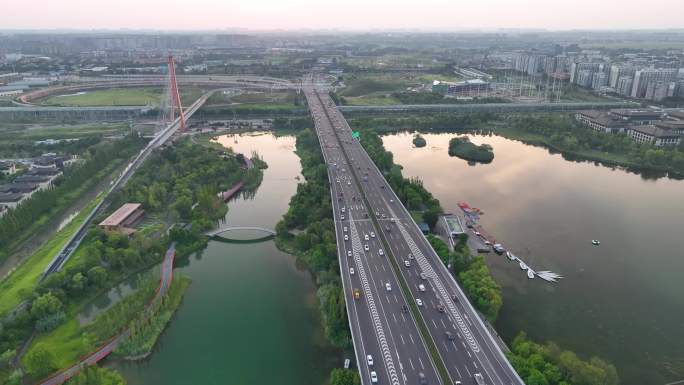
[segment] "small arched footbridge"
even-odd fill
[[[232,240],[224,234],[234,231],[255,231],[265,233],[265,236],[254,239],[249,241],[260,241],[270,239],[276,235],[275,230],[263,227],[255,226],[226,226],[224,227],[220,227],[205,233],[208,236],[212,238],[218,238],[228,240]],[[247,241],[249,240],[234,240],[237,241]]]

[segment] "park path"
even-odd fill
[[[61,385],[69,379],[77,374],[86,367],[95,364],[113,352],[121,342],[130,335],[130,329],[127,328],[118,334],[94,351],[85,356],[76,364],[39,382],[40,385]],[[150,310],[158,300],[162,298],[169,290],[173,277],[173,264],[176,253],[175,248],[175,243],[172,243],[168,249],[161,265],[161,274],[160,283],[154,296],[146,307],[146,311]]]

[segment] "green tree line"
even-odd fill
[[[542,135],[550,146],[560,151],[580,154],[584,151],[595,151],[626,156],[630,164],[645,168],[673,171],[684,175],[684,142],[676,147],[667,147],[661,148],[648,144],[638,144],[625,134],[612,134],[594,131],[578,124],[567,114],[539,114],[537,115],[520,115],[512,118],[510,124],[517,130]]]
[[[283,249],[296,255],[301,259],[316,278],[317,292],[320,310],[323,316],[325,335],[334,346],[346,348],[350,346],[351,340],[346,311],[344,295],[340,279],[334,225],[332,219],[332,208],[326,168],[317,138],[312,129],[307,129],[297,134],[296,149],[302,165],[302,173],[306,182],[298,184],[296,193],[291,199],[288,211],[276,227],[277,234],[276,243]],[[296,236],[290,231],[298,230]]]
[[[511,345],[511,351],[508,355],[510,362],[527,385],[619,385],[619,378],[615,367],[597,357],[592,357],[588,360],[582,360],[575,353],[562,349],[552,342],[542,345],[529,340],[525,333],[520,333],[513,341]]]
[[[121,164],[138,151],[144,144],[144,140],[133,135],[121,140],[92,147],[84,155],[85,161],[66,167],[62,176],[58,177],[53,183],[53,187],[36,192],[28,199],[6,213],[0,220],[0,260],[7,258],[8,246],[14,244],[16,240],[24,238],[27,229],[35,229],[35,224],[45,222],[79,198],[79,194],[73,193],[77,191],[82,192],[92,187],[99,181],[96,177],[104,169],[112,169],[112,165]],[[100,175],[101,179],[106,175]]]
[[[382,140],[376,132],[368,129],[362,129],[360,132],[360,142],[376,165],[384,175],[390,185],[401,201],[409,210],[416,211],[422,211],[422,220],[429,225],[431,229],[435,226],[439,215],[442,211],[439,201],[424,187],[421,180],[413,178],[404,178],[401,171],[401,167],[395,164],[393,160],[393,154],[385,149],[383,145]]]

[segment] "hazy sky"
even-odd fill
[[[0,0],[0,28],[11,29],[69,28],[78,29],[102,28],[194,29],[211,29],[244,28],[256,30],[275,29],[394,29],[398,28],[423,29],[522,28],[570,29],[589,29],[684,28],[684,0],[467,0],[343,0],[334,2],[321,0],[76,0]]]

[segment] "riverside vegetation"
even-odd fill
[[[137,301],[131,310],[110,320],[99,318],[89,325],[80,326],[76,317],[79,311],[96,296],[131,274],[160,262],[170,242],[175,240],[178,259],[204,247],[207,241],[203,233],[225,215],[227,208],[216,194],[239,180],[245,181],[245,189],[255,188],[262,181],[260,168],[245,170],[232,153],[209,149],[186,141],[153,154],[123,189],[112,197],[111,211],[123,202],[141,202],[151,220],[145,222],[133,237],[112,233],[106,233],[93,225],[81,245],[63,269],[39,283],[32,293],[24,292],[28,306],[18,308],[11,316],[3,319],[0,331],[0,352],[12,352],[36,330],[36,334],[22,361],[30,376],[35,379],[72,364],[82,355],[93,350],[105,338],[109,338],[138,317],[142,310],[144,301]],[[147,324],[136,327],[138,337],[129,344],[130,351],[138,352],[148,348],[170,317],[168,312],[179,303],[180,289],[172,285],[169,300]],[[0,382],[7,381],[17,376],[8,368],[0,373]],[[139,298],[150,298],[149,293],[141,288]],[[177,284],[187,288],[187,281],[181,278]],[[186,226],[173,226],[177,223],[186,223]],[[163,230],[171,225],[169,233]],[[95,223],[104,218],[103,214]]]
[[[337,254],[337,248],[332,213],[332,207],[326,167],[316,135],[311,129],[306,129],[298,133],[296,140],[296,152],[300,159],[305,182],[298,184],[296,194],[291,198],[289,209],[276,226],[276,245],[282,250],[297,257],[305,263],[315,280],[320,311],[322,315],[325,336],[333,346],[343,349],[351,348],[351,336],[348,325],[344,294],[341,282]],[[358,372],[344,369],[332,369],[330,380],[330,385],[351,385],[360,384]]]
[[[675,176],[684,176],[684,142],[678,146],[662,148],[647,144],[637,144],[625,134],[612,134],[594,131],[579,124],[568,113],[508,114],[498,114],[481,112],[469,114],[439,114],[417,113],[409,115],[396,114],[388,115],[350,115],[349,124],[354,127],[371,128],[378,132],[402,130],[433,130],[443,132],[490,132],[512,139],[519,140],[529,144],[540,145],[562,153],[567,159],[593,160],[612,165],[629,167],[643,171],[671,172]]]

